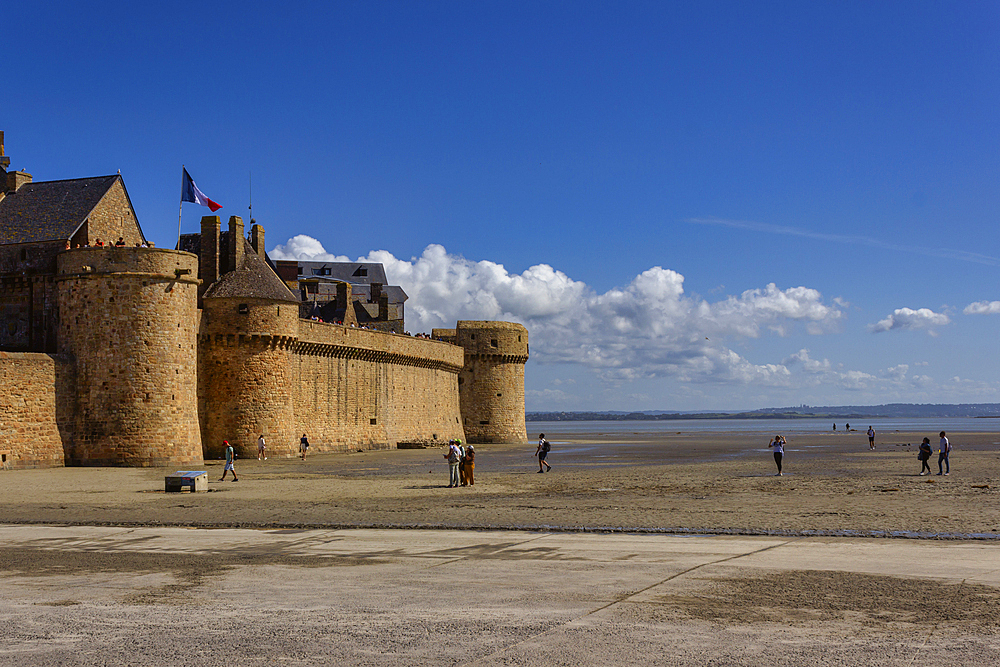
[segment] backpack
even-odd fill
[[[551,448],[549,441],[545,440],[543,440],[542,450],[547,453],[550,452]]]

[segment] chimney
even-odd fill
[[[9,168],[10,161],[9,157],[5,157],[4,146],[4,132],[0,130],[0,170],[5,176],[6,172],[8,166]]]
[[[9,193],[15,193],[21,186],[32,182],[32,175],[22,171],[17,171],[13,172],[7,172],[6,177],[6,191]]]
[[[370,296],[369,303],[379,303],[382,292],[382,283],[378,282],[372,282],[370,285]]]
[[[351,301],[350,286],[347,282],[336,282],[336,309],[339,311],[346,311]]]
[[[265,258],[265,232],[264,228],[251,219],[251,244],[255,251],[261,258]]]
[[[378,302],[379,306],[378,315],[378,321],[389,321],[389,298],[387,293],[381,293]]]
[[[242,218],[238,216],[231,216],[229,220],[229,247],[228,257],[230,270],[237,270],[241,268],[244,260],[245,249],[244,242],[244,224]]]
[[[220,216],[203,216],[201,222],[201,230],[199,268],[200,277],[202,281],[199,287],[199,300],[209,286],[216,282],[219,277],[219,252],[221,221]]]

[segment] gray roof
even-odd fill
[[[275,273],[264,259],[259,256],[247,242],[243,240],[245,253],[243,264],[239,269],[226,273],[205,291],[204,298],[252,298],[299,303],[300,299],[292,293]]]
[[[9,193],[0,200],[0,244],[28,243],[59,240],[69,240],[78,227],[84,222],[120,175],[41,182],[25,183],[15,192]]]
[[[302,271],[300,278],[325,277],[354,284],[369,284],[373,282],[378,282],[383,284],[388,283],[383,265],[378,263],[331,262],[299,261],[298,264]],[[329,269],[329,273],[318,273],[324,269]]]

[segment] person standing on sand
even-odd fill
[[[266,452],[265,454],[266,447],[266,443],[263,434],[260,434],[258,441],[258,460],[266,460]]]
[[[769,448],[773,448],[774,452],[773,451],[774,458],[777,468],[776,476],[782,476],[783,447],[786,441],[782,435],[776,435],[773,440],[769,444]]]
[[[466,448],[466,453],[464,462],[465,464],[465,477],[468,484],[470,486],[474,485],[475,451],[473,445],[469,444]]]
[[[919,447],[918,458],[921,462],[922,466],[919,476],[930,474],[931,470],[928,461],[932,453],[932,450],[929,438],[925,437]]]
[[[307,452],[309,445],[306,432],[302,436],[300,439],[300,454],[302,459],[305,460]]]
[[[875,442],[875,438],[876,432],[870,425],[867,433],[869,441],[870,450],[876,450]]]
[[[443,456],[447,459],[449,466],[449,484],[447,488],[454,488],[459,486],[460,482],[459,472],[460,452],[455,440],[450,440],[448,450]]]
[[[939,446],[939,457],[938,459],[939,471],[938,475],[942,475],[942,463],[944,466],[944,470],[943,474],[946,476],[950,474],[950,470],[949,455],[952,448],[949,441],[945,435],[945,431],[941,431],[939,435],[940,439]]]
[[[224,441],[225,449],[225,462],[224,471],[220,481],[225,481],[227,471],[232,471],[233,477],[233,482],[238,482],[238,478],[236,474],[234,466],[235,454],[234,450],[228,441]]]
[[[539,473],[543,473],[547,470],[551,471],[552,467],[546,462],[547,455],[551,449],[551,445],[545,438],[544,433],[539,434],[539,442],[534,455],[538,457],[539,463]],[[543,464],[547,468],[543,469]]]
[[[837,429],[836,423],[833,423],[833,431],[835,432]]]

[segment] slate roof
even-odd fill
[[[217,298],[254,298],[299,303],[300,299],[291,292],[271,268],[264,259],[257,254],[249,243],[243,240],[245,253],[242,267],[224,274],[221,278],[208,288],[204,295],[204,299]]]
[[[387,280],[383,265],[378,263],[329,262],[310,261],[299,261],[298,264],[302,272],[299,279],[316,277],[329,278],[353,284],[368,284],[375,282],[385,284]],[[324,269],[328,269],[329,273],[320,273]],[[367,275],[361,275],[363,271]]]
[[[70,239],[121,175],[27,183],[14,192],[6,194],[0,201],[0,244],[28,243]]]

